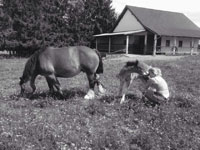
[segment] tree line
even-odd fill
[[[29,55],[38,50],[43,48],[47,46],[54,46],[59,47],[63,46],[80,45],[84,45],[88,46],[93,47],[94,38],[93,35],[108,32],[112,29],[116,21],[117,16],[114,9],[112,7],[112,0],[47,0],[43,1],[39,0],[1,0],[0,3],[0,50],[6,50],[14,53],[21,56],[24,55]]]

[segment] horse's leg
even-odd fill
[[[30,81],[30,85],[32,89],[32,94],[35,92],[36,88],[35,84],[35,80],[37,76],[37,74],[34,74],[31,79]]]
[[[46,77],[48,85],[49,85],[50,90],[53,90],[54,93],[54,87],[55,87],[60,95],[63,95],[62,90],[61,92],[60,84],[55,75],[53,74],[50,75]]]
[[[61,89],[61,86],[56,76],[55,78],[56,82],[55,86],[59,94],[63,96],[63,93]]]
[[[98,87],[98,91],[102,94],[103,94],[107,91],[106,90],[103,86],[102,84],[99,80],[99,78],[100,78],[98,74],[95,74],[95,77],[96,83]]]
[[[87,74],[87,77],[89,82],[89,86],[90,88],[86,95],[85,94],[84,99],[93,99],[95,97],[94,88],[96,82],[95,78],[95,74]]]
[[[49,88],[50,93],[54,93],[54,87],[52,82],[50,78],[49,77],[45,77]]]

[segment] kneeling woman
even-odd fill
[[[148,100],[150,102],[154,105],[157,104],[161,104],[166,102],[167,100],[168,102],[169,96],[169,91],[168,86],[166,82],[162,77],[162,74],[160,69],[158,68],[150,68],[149,71],[149,79],[147,81],[146,91],[145,91],[144,95]]]

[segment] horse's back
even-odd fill
[[[39,59],[41,70],[43,70],[45,74],[46,73],[54,73],[58,76],[63,77],[71,77],[79,73],[84,69],[92,69],[94,68],[93,65],[97,58],[96,57],[98,56],[95,56],[95,51],[87,47],[83,46],[74,46],[70,47],[63,47],[59,48],[49,47],[40,53]]]
[[[57,61],[58,59],[63,61],[63,59],[66,60],[67,58],[70,59],[78,58],[83,57],[94,57],[96,54],[95,50],[92,49],[88,47],[84,46],[71,46],[69,47],[60,47],[62,48],[49,47],[44,50],[41,55],[45,55],[45,57],[51,57],[51,59],[56,59],[53,61]]]
[[[88,71],[92,71],[92,73],[95,73],[99,64],[99,62],[100,60],[98,55],[96,51],[95,50],[85,46],[81,46],[77,47],[77,48],[79,52],[79,56],[80,62],[83,68],[82,69],[87,72]]]

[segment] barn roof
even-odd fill
[[[126,35],[133,34],[142,33],[146,31],[144,30],[136,30],[132,31],[128,31],[120,32],[114,33],[116,32],[110,33],[106,33],[94,35],[95,37],[108,36],[121,35]]]
[[[120,22],[120,20],[123,16],[127,10],[131,10],[130,11],[144,27],[147,30],[162,36],[172,36],[191,37],[200,38],[200,28],[196,25],[187,17],[183,14],[182,13],[166,11],[151,9],[138,7],[130,6],[127,5],[120,16],[116,25]]]

